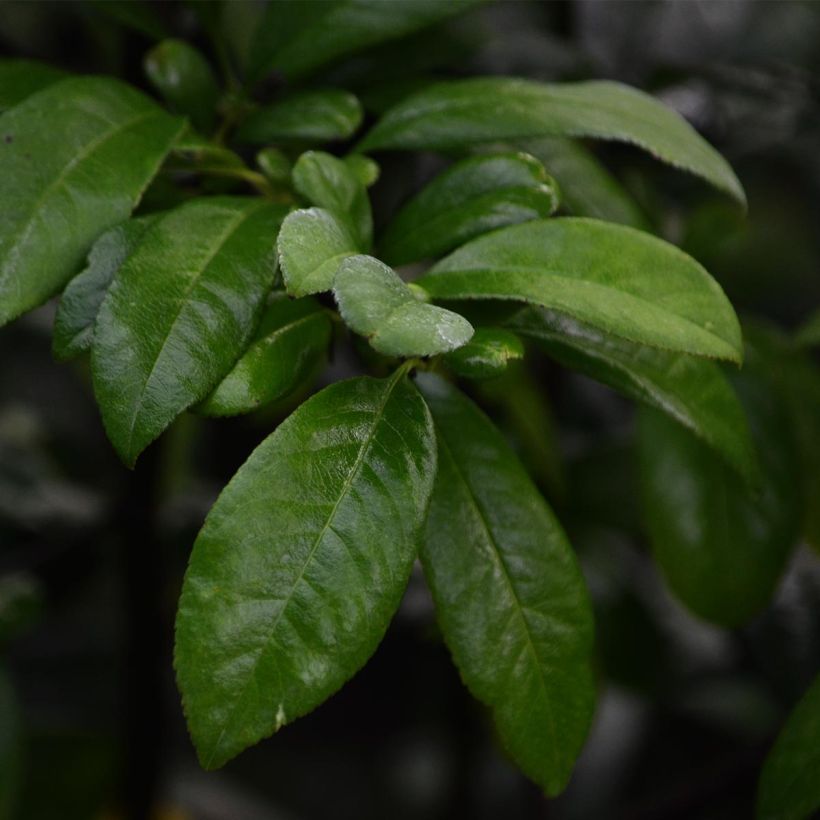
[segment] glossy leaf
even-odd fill
[[[817,776],[820,765],[820,677],[818,675],[788,718],[765,762],[759,784],[757,808],[757,820],[802,820],[810,817],[820,810],[820,780]]]
[[[362,120],[362,108],[357,98],[349,92],[339,89],[324,89],[300,92],[252,112],[243,122],[236,135],[238,140],[258,144],[283,141],[302,140],[312,142],[323,142],[346,139],[358,129]]]
[[[233,368],[206,400],[197,409],[201,414],[215,416],[231,415],[249,412],[265,404],[285,398],[311,375],[326,354],[331,337],[332,325],[327,312],[312,298],[291,300],[282,291],[272,294],[255,333],[254,340]]]
[[[125,463],[132,467],[139,454],[184,410],[205,398],[229,371],[252,337],[258,315],[276,274],[275,240],[285,209],[262,200],[219,197],[195,199],[159,219],[145,234],[135,252],[123,264],[101,308],[96,325],[92,356],[94,389],[109,438]]]
[[[425,374],[418,381],[434,418],[439,450],[439,466],[421,556],[443,634],[465,683],[479,700],[491,707],[500,736],[511,755],[524,772],[552,796],[565,787],[589,727],[594,709],[595,688],[591,665],[593,623],[589,599],[576,559],[556,519],[492,423],[465,397],[439,378]]]
[[[749,374],[748,365],[735,381],[749,420],[762,467],[760,488],[754,492],[707,447],[684,428],[654,410],[644,409],[639,416],[639,437],[644,518],[655,558],[672,590],[691,611],[705,619],[730,628],[744,623],[767,604],[798,536],[800,518],[799,467],[787,416],[769,381],[757,373]]]
[[[510,153],[467,158],[457,163],[438,176],[402,208],[386,229],[380,245],[381,254],[389,264],[398,265],[438,256],[481,234],[497,228],[551,215],[558,208],[559,196],[557,186],[538,161],[529,155]]]
[[[127,218],[182,128],[184,123],[168,115],[142,94],[116,80],[90,77],[64,80],[49,86],[0,116],[0,163],[6,172],[0,198],[0,325],[37,306],[58,291],[76,271],[95,239],[102,233]]]
[[[554,84],[504,77],[490,77],[456,80],[436,84],[409,97],[389,110],[361,142],[359,149],[366,152],[378,149],[445,150],[489,142],[551,136],[600,138],[634,144],[661,160],[701,177],[745,205],[743,188],[729,165],[682,117],[647,94],[619,83],[606,81]]]
[[[176,39],[166,39],[147,53],[144,60],[145,72],[152,84],[175,111],[189,117],[197,128],[208,130],[213,126],[215,110],[219,95],[219,88],[211,66],[202,54],[187,42]]]
[[[759,467],[743,409],[730,384],[716,363],[686,355],[649,348],[609,335],[556,312],[525,307],[505,324],[516,333],[538,340],[548,353],[561,364],[606,384],[632,399],[660,410],[687,428],[715,450],[752,485],[759,479]]]
[[[336,272],[344,259],[359,252],[359,248],[348,227],[330,212],[321,208],[309,208],[290,213],[284,221],[278,239],[278,252],[284,280],[289,294],[298,297],[329,290],[332,286]]]
[[[1,59],[0,64],[0,112],[13,107],[33,94],[66,77],[63,71],[37,61],[21,59]]]
[[[101,305],[118,269],[137,246],[143,235],[154,220],[154,215],[129,220],[104,233],[94,244],[89,254],[87,267],[69,282],[61,297],[55,319],[53,341],[53,350],[56,358],[64,360],[77,356],[91,347],[95,322]]]
[[[275,70],[292,79],[307,75],[329,62],[381,42],[398,38],[450,17],[475,4],[476,0],[390,0],[302,0],[292,3],[271,3],[259,24],[250,54],[250,70],[252,78],[258,78],[268,71]]]
[[[334,384],[308,400],[259,446],[220,495],[194,545],[180,601],[176,633],[176,667],[189,727],[203,766],[217,768],[240,751],[321,704],[364,664],[381,640],[403,594],[417,550],[435,472],[435,439],[428,411],[417,391],[400,372],[388,379],[357,378]]]
[[[554,309],[585,323],[628,340],[670,350],[740,362],[742,345],[739,327],[733,309],[719,286],[696,261],[663,240],[627,227],[588,219],[563,218],[535,221],[505,228],[471,241],[434,266],[428,274],[416,282],[435,299],[515,299]]]
[[[524,350],[522,342],[513,332],[500,328],[478,328],[471,339],[463,346],[447,354],[445,361],[452,371],[461,376],[474,379],[484,379],[496,377],[505,371],[510,361],[523,358]]]
[[[371,245],[373,228],[370,203],[365,187],[345,162],[327,153],[318,151],[308,151],[300,156],[293,168],[292,176],[294,188],[312,204],[330,211],[339,220],[347,224],[361,251],[367,251]]]
[[[356,332],[367,337],[373,349],[387,356],[429,356],[453,350],[466,343],[473,334],[473,328],[463,317],[446,309],[423,303],[392,269],[372,257],[359,255],[343,260],[334,281],[334,294],[345,323]]]

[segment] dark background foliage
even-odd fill
[[[820,563],[803,548],[797,551],[770,607],[745,628],[726,632],[699,622],[671,598],[649,558],[637,516],[632,406],[591,381],[536,358],[527,373],[534,406],[550,407],[556,439],[539,427],[540,452],[520,422],[504,417],[512,440],[527,451],[536,480],[554,504],[579,554],[595,601],[601,693],[596,722],[569,790],[549,805],[500,753],[485,713],[463,689],[436,631],[430,597],[417,573],[386,639],[369,665],[327,704],[213,774],[200,771],[186,734],[171,666],[173,614],[190,545],[216,493],[286,410],[223,421],[183,416],[131,474],[120,466],[101,429],[85,364],[58,367],[49,353],[53,305],[0,331],[0,632],[7,675],[0,679],[0,791],[18,789],[19,816],[28,820],[118,817],[221,818],[627,818],[749,818],[761,762],[784,716],[811,679],[820,650]],[[452,76],[475,73],[514,74],[552,80],[613,77],[651,91],[686,115],[731,161],[749,193],[749,216],[699,184],[623,147],[593,146],[646,210],[659,231],[689,251],[719,279],[737,308],[793,328],[820,300],[820,85],[820,4],[694,0],[571,2],[499,2],[422,34],[348,59],[326,75],[377,101],[409,75]],[[213,4],[96,2],[4,3],[0,4],[0,49],[8,55],[41,59],[72,71],[115,73],[145,89],[141,57],[163,30],[207,48],[204,29],[216,8]],[[377,220],[438,167],[433,157],[387,161],[373,196]],[[335,360],[325,382],[362,368],[356,361]],[[491,390],[478,397],[492,408]]]

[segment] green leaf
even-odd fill
[[[60,299],[55,319],[53,341],[53,352],[58,359],[66,360],[79,355],[91,347],[95,322],[101,305],[118,269],[137,246],[146,230],[155,220],[154,215],[129,220],[104,233],[94,244],[89,254],[87,267],[69,282]]]
[[[368,157],[358,154],[349,154],[343,158],[343,161],[351,172],[365,188],[371,187],[380,178],[380,167],[375,161]]]
[[[147,53],[144,59],[144,67],[147,77],[162,96],[176,112],[189,116],[196,127],[207,131],[213,126],[216,106],[219,95],[219,88],[211,66],[202,54],[187,42],[176,39],[166,39]]]
[[[551,796],[565,788],[590,724],[594,708],[595,688],[591,665],[593,623],[589,598],[577,563],[561,527],[492,423],[467,399],[444,381],[426,373],[418,381],[434,418],[439,450],[439,465],[421,558],[434,599],[443,635],[466,684],[477,698],[492,708],[500,736],[518,765]]]
[[[788,718],[765,762],[759,783],[757,809],[757,820],[802,820],[811,816],[820,809],[820,780],[817,776],[820,765],[820,677],[818,675]]]
[[[497,228],[551,215],[558,208],[559,196],[557,186],[537,160],[525,153],[477,156],[465,159],[455,164],[438,176],[402,208],[386,229],[380,245],[381,254],[389,264],[398,265],[438,256],[481,234]]]
[[[136,250],[122,265],[99,311],[92,350],[92,369],[95,392],[109,438],[126,465],[133,466],[138,455],[184,410],[205,398],[230,370],[252,337],[258,315],[276,274],[275,240],[286,208],[257,199],[218,197],[195,199],[161,218],[149,228]]]
[[[429,274],[416,282],[435,299],[515,299],[558,310],[578,320],[631,341],[665,349],[741,362],[742,340],[735,313],[717,282],[693,259],[671,245],[648,234],[623,226],[578,217],[534,221],[502,229],[469,242],[433,267]]]
[[[559,137],[522,141],[520,147],[540,160],[560,185],[562,204],[572,215],[595,218],[626,225],[647,231],[649,225],[647,218],[635,202],[618,181],[595,157],[591,152],[573,140]]]
[[[744,623],[767,604],[796,541],[801,515],[798,460],[786,413],[769,381],[747,367],[734,380],[749,420],[762,467],[760,488],[753,492],[715,453],[684,428],[654,410],[644,409],[639,416],[639,438],[644,518],[654,555],[671,589],[692,612],[705,619],[730,628]]]
[[[743,188],[728,163],[678,114],[641,91],[610,81],[552,84],[514,78],[490,77],[466,79],[439,83],[412,95],[389,110],[358,146],[364,152],[378,149],[443,150],[496,141],[552,136],[601,138],[634,144],[661,160],[701,177],[745,205]]]
[[[343,260],[334,281],[334,293],[342,318],[352,330],[367,337],[374,350],[388,356],[429,356],[453,350],[466,343],[473,334],[473,328],[463,317],[448,310],[422,302],[392,269],[372,257],[359,255]]]
[[[250,76],[256,80],[270,70],[276,70],[290,79],[302,77],[337,59],[381,42],[398,38],[452,16],[475,4],[476,0],[390,0],[301,0],[297,2],[269,4],[257,28],[250,55]]]
[[[271,142],[300,140],[318,142],[347,139],[359,128],[363,117],[361,104],[353,94],[340,89],[307,90],[287,97],[253,112],[244,120],[236,134],[238,140],[258,144],[265,144]]]
[[[322,703],[364,664],[381,640],[403,594],[417,550],[435,472],[436,456],[432,422],[421,396],[399,371],[390,379],[357,378],[334,384],[308,400],[259,446],[220,495],[196,541],[182,591],[177,619],[175,664],[189,727],[202,764],[212,769]]]
[[[6,170],[0,198],[0,325],[37,306],[61,289],[76,271],[97,236],[127,218],[184,125],[167,114],[140,93],[116,80],[89,77],[64,80],[49,86],[0,116],[0,164]]]
[[[551,356],[563,366],[576,370],[617,390],[630,398],[658,409],[687,428],[714,449],[753,486],[759,479],[759,466],[742,406],[719,366],[713,362],[685,355],[644,347],[609,335],[556,312],[525,307],[504,325],[517,333],[537,340]]]
[[[820,346],[820,310],[818,310],[801,326],[796,335],[796,340],[799,345],[806,347],[816,347]]]
[[[505,371],[510,361],[523,358],[524,349],[520,339],[513,332],[500,328],[478,328],[471,339],[463,346],[447,354],[445,360],[452,371],[461,376],[473,379],[484,379],[496,377]]]
[[[295,211],[289,214],[282,225],[278,240],[278,251],[285,284],[290,295],[298,297],[329,290],[332,286],[336,272],[344,259],[360,252],[357,244],[346,224],[337,219],[331,212],[321,208],[309,208]]]
[[[21,59],[0,59],[0,112],[13,107],[35,93],[66,77],[64,72],[45,64],[36,61]]]
[[[197,409],[201,414],[213,416],[233,415],[252,411],[263,405],[286,397],[309,378],[325,356],[331,337],[332,325],[327,312],[312,298],[291,300],[282,292],[274,292],[271,296],[263,314],[251,345],[214,391]]]
[[[285,153],[274,147],[267,147],[256,153],[256,163],[267,179],[279,185],[289,185],[291,179],[292,163],[288,158]]]
[[[294,188],[312,204],[328,210],[348,226],[360,250],[367,251],[371,246],[373,229],[371,207],[365,187],[345,162],[329,154],[318,151],[308,151],[300,156],[293,168],[292,176]]]

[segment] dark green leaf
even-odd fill
[[[769,381],[756,372],[750,372],[749,363],[735,382],[746,411],[762,465],[760,489],[753,491],[710,449],[681,426],[654,410],[644,409],[638,418],[644,516],[654,555],[672,591],[698,616],[730,628],[744,623],[767,604],[797,538],[800,519],[799,465],[786,413]]]
[[[268,147],[259,151],[256,155],[256,163],[267,179],[277,184],[284,185],[289,185],[291,177],[292,167],[292,163],[284,153],[278,149],[273,147]]]
[[[172,156],[189,164],[195,169],[204,168],[219,168],[238,169],[247,167],[241,157],[233,151],[208,139],[188,126],[176,141],[171,152]]]
[[[420,301],[412,289],[390,268],[373,257],[358,255],[345,259],[341,264],[334,280],[334,293],[343,319],[349,327],[367,338],[374,349],[387,356],[429,356],[453,350],[466,343],[474,333],[468,321],[456,313]]]
[[[311,208],[291,212],[283,222],[278,241],[278,252],[284,280],[289,294],[298,297],[329,290],[332,286],[336,272],[344,259],[360,252],[357,244],[346,224],[340,221],[330,212],[321,208]]]
[[[549,84],[515,78],[489,77],[439,83],[411,96],[388,111],[360,144],[359,149],[366,152],[377,149],[444,150],[494,141],[550,136],[589,137],[632,143],[671,165],[696,174],[745,204],[745,194],[731,167],[682,117],[647,94],[619,83],[604,81],[558,84]]]
[[[812,816],[820,809],[820,779],[817,775],[820,768],[820,676],[818,676],[790,715],[766,761],[761,775],[758,793],[757,814],[758,820],[803,820]]]
[[[60,70],[36,61],[20,59],[1,59],[0,64],[0,112],[13,107],[33,94],[65,77],[65,73]]]
[[[307,401],[258,447],[219,497],[196,541],[181,596],[176,631],[176,669],[191,734],[203,765],[212,769],[322,703],[365,663],[380,641],[402,597],[417,550],[435,472],[435,439],[429,414],[419,394],[400,372],[389,379],[358,378],[334,384]]]
[[[196,199],[157,220],[120,269],[99,312],[92,350],[94,388],[108,435],[125,464],[132,466],[140,452],[184,410],[205,398],[229,371],[252,337],[258,315],[276,273],[275,241],[285,208],[261,200],[221,197]]]
[[[219,95],[219,88],[210,64],[200,52],[185,41],[173,39],[163,41],[146,54],[144,64],[146,74],[153,85],[176,112],[189,116],[197,128],[208,130],[213,126],[216,105]]]
[[[818,310],[805,322],[799,330],[796,336],[797,342],[801,345],[807,347],[816,347],[820,346],[820,310]]]
[[[515,332],[538,340],[550,355],[565,367],[572,368],[608,385],[631,398],[660,410],[690,430],[719,453],[753,485],[758,479],[759,467],[742,406],[719,366],[715,362],[637,345],[594,329],[564,315],[540,309],[524,308],[505,324]]]
[[[421,558],[434,598],[442,631],[463,679],[476,697],[491,707],[502,739],[521,769],[552,796],[565,788],[588,729],[594,709],[595,686],[590,662],[593,626],[591,610],[584,582],[572,551],[558,523],[497,430],[471,402],[442,380],[426,374],[418,380],[434,418],[439,448],[439,465]]]
[[[249,412],[263,405],[286,397],[310,377],[326,354],[331,335],[332,325],[327,312],[312,298],[291,300],[282,291],[272,294],[250,346],[231,371],[198,409],[201,414],[219,416]]]
[[[386,229],[380,245],[381,253],[389,264],[398,265],[438,256],[481,234],[497,228],[551,215],[558,206],[559,198],[557,186],[538,161],[529,155],[519,153],[478,156],[462,160],[437,177],[403,207]]]
[[[369,199],[364,185],[344,161],[324,152],[308,151],[301,155],[294,166],[292,176],[295,189],[312,204],[330,211],[338,219],[347,224],[361,252],[369,250],[372,240],[373,225]]]
[[[56,357],[63,360],[72,358],[91,348],[95,322],[101,305],[118,269],[136,247],[155,217],[148,216],[129,220],[103,234],[94,244],[89,254],[87,267],[69,282],[61,297],[55,319],[53,341],[53,350]]]
[[[128,28],[141,33],[150,38],[160,40],[167,35],[167,28],[156,12],[156,4],[137,0],[92,0],[93,8],[117,23]]]
[[[283,141],[302,140],[312,142],[324,142],[349,138],[358,128],[362,120],[362,108],[357,98],[349,92],[339,89],[325,89],[300,92],[252,112],[244,121],[237,132],[237,139],[256,144]]]
[[[0,163],[6,172],[0,198],[0,325],[38,305],[57,292],[76,271],[94,240],[102,233],[127,218],[184,125],[167,114],[140,93],[116,80],[89,77],[64,80],[49,86],[0,116]]]
[[[445,360],[448,366],[458,375],[474,379],[484,379],[496,377],[505,371],[509,362],[523,357],[524,349],[520,339],[513,332],[500,328],[478,328],[471,339],[463,346],[447,354]]]
[[[631,341],[679,352],[741,361],[742,344],[740,331],[734,311],[716,281],[694,260],[670,244],[648,234],[623,226],[576,217],[528,222],[499,230],[474,240],[441,261],[417,283],[435,299],[518,299],[558,310],[581,321]]]

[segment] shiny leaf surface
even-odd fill
[[[452,371],[461,376],[474,379],[484,379],[496,377],[505,371],[510,361],[523,358],[524,354],[523,344],[516,334],[501,328],[478,328],[471,339],[463,346],[447,354],[445,360]]]

